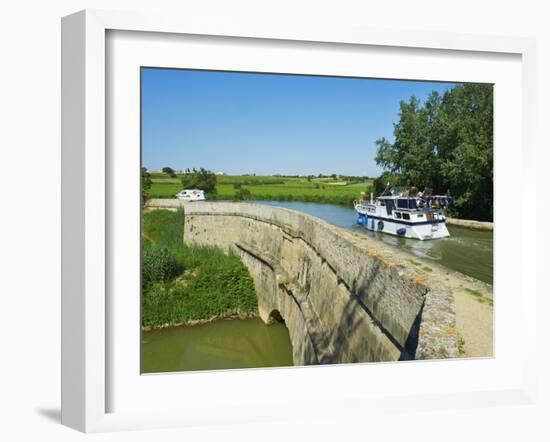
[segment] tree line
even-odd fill
[[[385,138],[376,139],[377,151],[375,160],[385,171],[375,182],[375,191],[380,192],[388,185],[415,186],[419,188],[430,187],[436,193],[452,195],[456,198],[456,202],[450,214],[463,218],[485,220],[493,220],[493,86],[488,84],[463,84],[450,89],[441,95],[434,90],[423,103],[413,96],[409,100],[400,102],[399,120],[394,125],[393,133],[396,140],[392,143]]]

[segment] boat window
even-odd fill
[[[391,215],[394,209],[394,204],[393,200],[387,200],[386,203],[386,211],[387,215]]]
[[[402,209],[408,209],[408,203],[407,199],[398,199],[397,202],[397,208]]]
[[[424,214],[419,214],[418,213],[417,218],[423,218],[424,216]]]
[[[395,212],[395,217],[399,219],[401,219],[401,213],[399,212]]]
[[[413,199],[409,199],[408,204],[409,202],[409,209],[416,209],[417,207],[416,199],[412,198]]]
[[[407,213],[403,213],[403,219],[408,220],[410,220],[410,215]]]

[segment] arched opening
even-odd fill
[[[280,310],[274,309],[276,310],[272,310],[268,317],[267,325],[268,324],[269,325],[275,323],[281,323],[286,325],[284,319],[279,311]]]
[[[285,320],[278,309],[273,309],[269,314],[266,323],[267,327],[270,331],[271,335],[278,337],[278,348],[270,347],[269,352],[276,352],[282,360],[289,361],[288,365],[294,365],[295,362],[293,348],[293,343],[291,339],[290,331],[287,327]]]

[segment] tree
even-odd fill
[[[384,171],[378,178],[374,179],[373,184],[373,190],[377,195],[381,195],[387,190],[388,184],[390,188],[396,186],[402,186],[401,177],[392,173],[388,171]]]
[[[244,200],[251,199],[251,192],[247,188],[240,186],[235,193],[235,199],[240,200]]]
[[[449,189],[457,198],[456,206],[458,211],[466,217],[492,220],[493,198],[493,89],[491,85],[472,84],[459,88],[455,88],[452,95],[444,98],[442,105],[442,118],[447,129],[443,134],[441,142],[449,150],[446,154],[447,159],[442,166],[442,175],[449,185]]]
[[[217,177],[214,173],[210,171],[203,168],[197,170],[193,167],[193,171],[185,174],[182,178],[182,184],[185,189],[198,189],[202,190],[206,193],[216,193]]]
[[[375,182],[377,193],[382,185],[381,180],[390,181],[392,185],[402,185],[433,188],[436,193],[449,193],[457,198],[455,209],[457,215],[461,217],[484,220],[492,220],[493,189],[493,85],[475,84],[458,85],[441,95],[434,91],[422,105],[418,99],[411,97],[409,101],[400,103],[399,121],[394,124],[395,141],[391,144],[385,137],[376,141],[377,149],[376,162],[384,168],[386,175]]]
[[[163,167],[162,170],[162,172],[168,175],[173,178],[177,177],[176,176],[175,171],[170,167]]]
[[[146,202],[149,198],[149,192],[152,182],[150,175],[145,167],[141,167],[141,187],[142,205],[144,206]]]

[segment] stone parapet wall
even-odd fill
[[[173,209],[182,208],[189,204],[188,202],[174,198],[153,198],[147,200],[145,204],[145,208],[153,209],[156,208],[169,209]]]
[[[205,245],[214,245],[239,254],[254,278],[261,317],[266,323],[279,314],[284,319],[290,334],[295,364],[378,361],[423,358],[458,357],[453,296],[451,292],[425,272],[408,263],[403,253],[389,246],[327,223],[315,217],[288,209],[247,203],[199,202],[185,205],[185,241]]]

